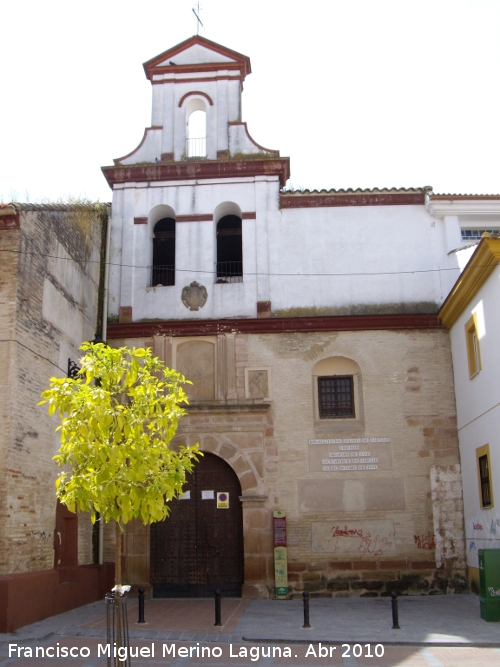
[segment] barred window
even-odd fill
[[[166,217],[159,220],[154,226],[153,249],[152,286],[171,286],[175,285],[175,235],[176,223],[174,218]]]
[[[331,376],[318,377],[318,399],[319,415],[321,419],[350,418],[356,417],[355,416],[353,376],[345,376],[337,375]]]
[[[481,240],[483,233],[495,234],[499,234],[500,230],[499,228],[489,229],[474,229],[476,228],[467,229],[461,228],[462,241],[472,241]]]
[[[488,454],[478,457],[481,500],[481,506],[484,508],[492,506],[492,502],[490,484],[490,478]]]

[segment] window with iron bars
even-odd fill
[[[481,229],[471,228],[461,228],[462,241],[473,241],[480,240],[485,232],[491,234],[496,235],[500,232],[500,228]]]
[[[319,418],[324,419],[349,418],[355,417],[354,393],[354,385],[352,376],[342,376],[330,376],[318,377],[318,398]]]
[[[217,252],[216,273],[216,283],[230,283],[243,282],[243,264],[242,241],[242,221],[240,217],[236,215],[225,215],[218,221],[216,231]]]
[[[153,263],[151,277],[151,286],[171,286],[175,285],[175,256],[176,242],[175,235],[176,223],[174,218],[163,218],[155,224],[153,238]]]
[[[479,469],[480,484],[481,490],[481,495],[482,507],[490,507],[492,504],[490,482],[490,478],[489,465],[488,454],[478,457]]]

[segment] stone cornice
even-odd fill
[[[265,495],[243,495],[238,497],[241,502],[248,503],[255,503],[258,505],[267,502],[269,496]]]
[[[474,215],[481,216],[500,217],[500,195],[432,195],[427,198],[426,207],[428,211],[433,217],[442,218],[446,216],[460,216],[464,215],[469,216]]]
[[[370,330],[392,330],[441,328],[442,325],[437,314],[396,314],[310,317],[268,318],[243,318],[212,320],[182,320],[148,321],[124,323],[108,323],[107,339],[141,338],[159,335],[184,337],[189,336],[215,335],[225,333],[275,333]]]
[[[261,401],[257,402],[253,400],[235,401],[206,400],[201,402],[190,402],[188,405],[184,406],[188,414],[209,412],[212,413],[223,413],[260,412],[268,412],[270,407],[270,403],[265,403]]]
[[[410,190],[406,191],[396,190],[391,191],[387,190],[359,190],[357,191],[322,191],[298,193],[280,193],[280,205],[281,209],[297,208],[336,207],[359,206],[380,206],[403,205],[423,205],[425,201],[425,190]]]
[[[270,158],[242,157],[238,159],[218,160],[205,160],[164,163],[144,163],[129,165],[119,165],[102,167],[102,171],[111,188],[116,184],[129,183],[190,180],[225,178],[236,178],[258,176],[277,176],[282,187],[284,186],[290,175],[290,169],[289,158],[274,157]]]

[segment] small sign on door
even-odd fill
[[[214,490],[202,490],[201,492],[201,496],[202,500],[213,500],[214,498]]]
[[[217,492],[217,509],[228,509],[229,507],[229,493],[227,492]]]

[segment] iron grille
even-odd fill
[[[78,374],[81,369],[80,368],[76,362],[69,358],[68,359],[68,368],[67,377],[72,379],[76,379],[79,377]]]
[[[199,157],[206,157],[206,138],[187,138],[186,141],[186,154],[188,158]]]
[[[228,262],[216,262],[216,269],[217,283],[236,283],[243,282],[243,263],[240,261],[232,261]]]
[[[175,265],[165,265],[161,266],[152,266],[152,275],[151,286],[170,286],[175,285]]]
[[[319,417],[325,419],[334,418],[355,417],[353,378],[352,376],[327,376],[318,378],[318,395]]]
[[[480,477],[481,489],[482,507],[491,507],[491,496],[490,483],[489,466],[488,455],[484,455],[479,457],[479,465]]]

